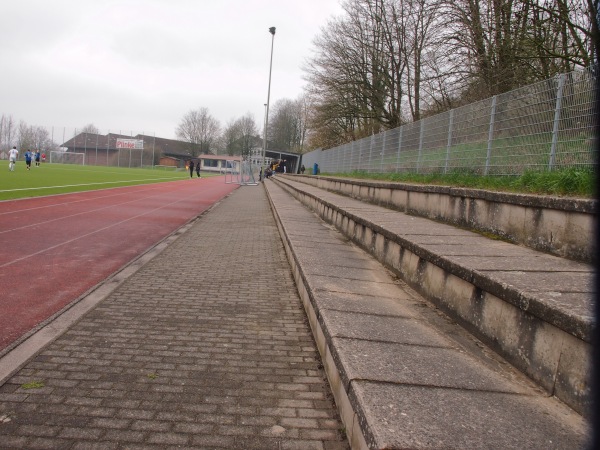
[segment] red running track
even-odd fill
[[[238,185],[224,183],[224,177],[212,177],[154,184],[0,202],[0,352],[6,349],[41,323],[128,263],[234,190]]]

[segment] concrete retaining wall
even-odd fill
[[[279,183],[283,188],[361,247],[375,256],[379,261],[399,275],[414,288],[463,325],[550,393],[556,396],[580,413],[585,414],[589,411],[591,398],[590,393],[591,324],[570,319],[557,317],[549,310],[536,305],[536,299],[525,297],[523,293],[478,276],[474,272],[460,268],[456,271],[451,270],[453,265],[386,230],[375,224],[326,202],[315,196],[293,188],[285,183]]]
[[[597,203],[593,200],[503,193],[480,190],[439,186],[428,186],[315,176],[285,175],[291,179],[368,202],[404,212],[495,235],[512,242],[522,244],[537,250],[583,262],[594,262],[596,257],[594,242],[595,221],[597,217]]]

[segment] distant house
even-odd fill
[[[68,152],[81,153],[85,154],[85,165],[102,165],[128,167],[153,166],[158,163],[163,154],[170,153],[183,154],[189,156],[190,144],[186,142],[139,134],[134,136],[112,133],[104,135],[93,133],[80,133],[60,145]]]
[[[100,165],[124,167],[147,167],[156,165],[183,168],[190,159],[199,160],[201,164],[201,170],[224,173],[227,168],[233,168],[236,172],[240,170],[241,156],[217,155],[203,154],[192,158],[191,154],[199,153],[199,145],[187,142],[139,134],[134,136],[112,133],[104,135],[93,133],[80,133],[60,145],[68,152],[81,153],[85,154],[85,165]],[[301,155],[272,149],[268,149],[265,153],[265,167],[275,163],[284,162],[288,172],[297,172]],[[252,146],[248,150],[248,155],[253,165],[260,167],[262,163],[262,139],[255,137],[244,144]]]
[[[287,151],[278,150],[273,148],[273,144],[269,141],[265,142],[267,147],[264,153],[264,168],[276,165],[284,164],[286,168],[286,172],[293,173],[299,172],[301,156],[300,154]],[[263,166],[263,147],[265,143],[262,139],[255,139],[249,153],[249,157],[252,164],[258,167]]]
[[[162,155],[164,156],[161,156],[158,162],[159,167],[160,166],[169,167],[182,167],[182,163],[184,159],[173,156],[168,156]]]
[[[225,173],[226,169],[231,169],[235,172],[239,172],[240,168],[241,159],[239,156],[217,155],[200,155],[192,158],[190,155],[181,154],[165,153],[160,159],[158,165],[165,166],[183,168],[187,166],[188,162],[191,160],[196,164],[199,160],[201,171]]]
[[[214,172],[225,173],[228,171],[235,173],[239,173],[242,160],[239,156],[219,155],[200,155],[193,159],[195,162],[200,161],[200,170],[208,172]]]
[[[226,169],[231,169],[234,173],[238,173],[240,170],[241,161],[241,157],[237,156],[219,155],[201,155],[196,158],[196,160],[200,160],[201,164],[201,170],[206,171],[225,173]]]

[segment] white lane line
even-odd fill
[[[113,203],[109,205],[98,208],[89,209],[84,211],[47,220],[36,222],[10,229],[2,230],[0,231],[0,235],[4,233],[13,232],[17,231],[42,225],[46,225],[50,223],[83,215],[93,213],[114,207],[115,206],[121,206],[129,203],[133,203],[162,195],[164,193],[162,192],[152,195],[148,195],[123,202],[117,203]],[[95,197],[92,199],[85,199],[72,202],[68,202],[45,206],[61,206],[81,202],[91,202],[97,200],[98,198],[113,197],[117,197],[114,195],[109,196]],[[14,212],[28,212],[33,210],[40,209],[40,207],[32,208],[16,211]],[[129,193],[118,194],[120,195],[124,195]],[[141,193],[145,191],[137,191]]]
[[[100,196],[89,199],[88,198],[77,200],[60,202],[29,208],[0,212],[0,215],[6,215],[53,207],[84,202],[88,202],[92,200],[102,199],[130,194],[130,192],[118,191],[120,192]],[[113,189],[123,189],[118,187],[116,188],[112,188],[89,191],[83,191],[61,194],[59,194],[55,197],[74,195],[85,193],[101,192],[106,191],[110,191]],[[123,187],[138,187],[142,186],[146,188],[135,192],[143,192],[146,190],[155,190],[160,189],[161,184],[150,184],[146,185],[136,185]],[[10,201],[22,201],[31,200],[34,198],[28,198],[24,199],[7,200]],[[0,202],[0,207],[2,206],[2,202]]]
[[[31,223],[10,229],[2,230],[0,231],[0,235],[4,233],[14,232],[25,229],[48,224],[66,219],[96,212],[111,208],[117,206],[121,206],[130,203],[134,203],[138,201],[149,199],[154,197],[158,197],[164,193],[160,192],[153,195],[148,195],[123,202],[117,203],[113,203],[109,205],[84,211],[39,222]],[[79,202],[87,202],[94,201],[99,198],[97,196],[92,199],[87,199],[76,201]],[[19,212],[27,211],[40,208],[32,208],[28,210],[19,210]],[[64,204],[52,205],[55,206],[61,206],[68,203],[62,203]],[[115,197],[114,195],[112,196],[105,196],[108,197]],[[155,189],[146,189],[149,190],[157,190]],[[203,192],[207,192],[207,190],[203,190]],[[141,193],[145,191],[137,191]],[[75,202],[67,202],[70,203],[77,203]],[[123,193],[123,195],[128,193]]]
[[[102,182],[79,184],[61,185],[34,187],[23,188],[11,189],[0,190],[0,193],[7,192],[14,192],[32,190],[50,189],[59,188],[73,187],[90,186],[103,185],[112,184],[127,183],[145,181],[172,179],[173,178],[155,178],[153,179],[141,179],[127,180],[107,182]],[[181,181],[179,180],[172,180],[175,181]]]
[[[138,218],[148,215],[152,213],[181,202],[188,202],[190,198],[185,198],[167,204],[140,214],[131,217],[98,229],[71,239],[62,242],[31,254],[22,256],[22,257],[16,259],[0,265],[0,269],[7,267],[13,264],[44,253],[64,245],[69,244],[78,240],[109,229]],[[207,191],[205,190],[197,193],[205,194]]]
[[[87,214],[93,213],[114,207],[124,205],[130,203],[134,203],[140,200],[144,200],[149,198],[156,197],[156,195],[148,195],[148,196],[139,198],[132,200],[119,203],[113,203],[109,205],[99,208],[92,209],[69,215],[67,215],[52,219],[44,221],[29,224],[10,229],[0,231],[0,235],[4,233],[14,232],[17,231],[42,225],[46,225],[50,223],[67,219]]]

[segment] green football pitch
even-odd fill
[[[3,160],[0,169],[0,200],[5,200],[101,189],[116,187],[181,180],[189,177],[189,171],[160,168],[125,168],[101,166],[85,166],[69,164],[57,164],[43,163],[37,168],[33,162],[30,170],[26,170],[25,161],[18,161],[14,171],[9,171],[8,162]],[[203,177],[213,175],[202,172]]]

